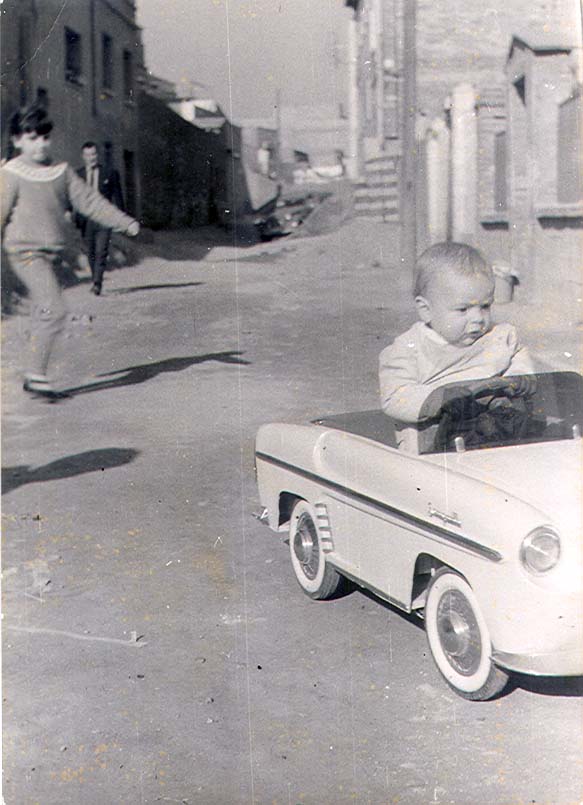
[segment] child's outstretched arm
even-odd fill
[[[111,229],[132,236],[138,235],[139,225],[137,221],[123,212],[114,205],[109,202],[100,194],[80,178],[68,165],[66,175],[68,196],[71,204],[75,210],[104,228]]]
[[[382,351],[379,358],[379,375],[381,399],[381,407],[385,414],[406,423],[416,423],[427,417],[420,415],[421,408],[432,388],[418,382],[416,374],[415,356],[411,348],[397,339],[394,343]]]

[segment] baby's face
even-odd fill
[[[426,306],[424,312],[420,311],[422,318],[431,328],[448,342],[460,346],[469,346],[491,329],[491,308],[494,292],[494,285],[488,278],[480,275],[473,277],[460,277],[452,273],[433,279],[423,300]]]

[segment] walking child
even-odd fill
[[[54,400],[64,395],[52,389],[47,372],[54,343],[64,326],[66,311],[55,269],[66,242],[66,227],[70,225],[65,218],[65,213],[71,209],[102,226],[135,237],[139,232],[139,223],[110,203],[78,176],[67,162],[52,163],[50,134],[54,126],[44,109],[33,105],[16,113],[11,120],[10,132],[14,146],[20,152],[18,156],[4,164],[0,171],[0,186],[2,191],[1,224],[5,248],[11,268],[27,288],[31,320],[31,332],[29,348],[24,369],[24,392]]]

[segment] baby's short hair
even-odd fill
[[[10,120],[10,136],[17,137],[25,133],[29,133],[34,132],[42,136],[50,133],[53,128],[53,123],[49,118],[46,110],[35,102],[27,107],[22,108],[13,114]]]
[[[483,276],[494,282],[492,267],[478,250],[464,243],[452,242],[443,242],[435,244],[424,251],[417,260],[414,290],[415,297],[426,295],[432,279],[448,273],[462,277]]]

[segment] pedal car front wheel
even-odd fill
[[[313,599],[321,600],[332,597],[341,587],[344,578],[335,570],[326,564],[325,555],[316,524],[316,520],[313,510],[306,501],[301,500],[296,503],[291,515],[289,533],[289,542],[291,561],[295,576],[304,592]]]
[[[425,619],[427,638],[433,658],[440,672],[452,689],[463,698],[482,701],[492,698],[502,691],[508,680],[508,674],[494,665],[491,659],[492,648],[486,623],[472,589],[463,577],[457,573],[445,568],[435,574],[429,586],[425,609]]]

